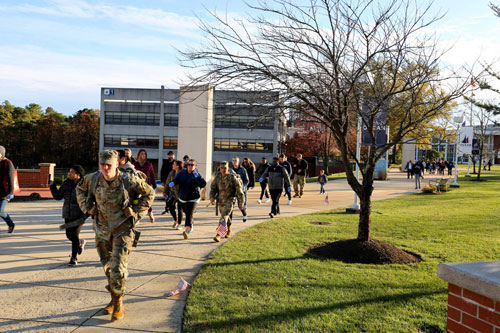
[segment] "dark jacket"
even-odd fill
[[[248,178],[248,188],[252,188],[255,187],[255,169],[254,171],[253,167],[248,167],[250,168],[245,168],[247,172]]]
[[[308,163],[303,159],[299,160],[301,161],[296,160],[293,164],[292,166],[293,172],[294,174],[302,176],[306,176],[307,175]]]
[[[245,168],[240,165],[238,168],[234,168],[233,166],[233,171],[237,173],[240,177],[242,181],[243,187],[243,191],[246,191],[248,187],[249,183],[249,179],[248,174]]]
[[[9,194],[13,194],[14,186],[13,188],[14,182],[14,173],[15,169],[12,162],[9,159],[5,158],[0,161],[0,199],[4,198]]]
[[[255,178],[257,179],[261,178],[262,175],[270,165],[267,161],[266,163],[260,163],[255,172]]]
[[[140,161],[135,161],[134,166],[136,169],[145,173],[147,177],[147,183],[153,187],[153,189],[157,187],[155,178],[155,174],[154,169],[152,163],[146,160],[146,162],[142,165],[138,162]],[[146,159],[147,157],[147,153],[144,149],[140,149],[138,152],[138,156],[142,151],[146,152]]]
[[[164,160],[162,166],[160,174],[160,177],[161,183],[165,184],[166,182],[166,180],[169,174],[172,169],[173,164],[175,160],[173,158],[171,162],[168,158],[167,160]]]
[[[289,176],[290,177],[291,177],[293,173],[292,170],[292,165],[287,161],[282,162],[284,163],[279,162],[279,165],[283,166],[287,172]]]
[[[201,175],[195,176],[195,172],[190,173],[186,170],[182,170],[177,173],[173,181],[175,185],[179,185],[179,190],[178,192],[180,200],[185,201],[195,200],[200,198],[200,188],[204,188],[207,184]]]
[[[262,178],[268,178],[268,183],[269,189],[281,189],[285,186],[290,187],[290,179],[288,173],[284,167],[280,165],[274,166],[270,165],[272,166],[268,167],[262,176]]]
[[[67,178],[63,183],[58,190],[55,183],[50,184],[50,188],[52,195],[55,200],[59,200],[64,199],[62,214],[63,219],[75,219],[83,217],[84,214],[81,210],[77,201],[76,193],[76,189],[77,183]]]

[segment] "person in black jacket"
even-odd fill
[[[201,175],[197,172],[196,168],[197,164],[195,159],[189,159],[186,164],[186,168],[177,173],[173,181],[169,183],[169,187],[174,187],[175,185],[179,185],[178,196],[179,194],[179,201],[185,214],[185,229],[183,233],[184,238],[187,239],[189,234],[193,233],[193,215],[197,205],[200,200],[200,188],[204,188],[207,184]]]
[[[279,199],[282,193],[285,186],[291,192],[290,180],[288,173],[284,167],[280,165],[277,157],[273,157],[272,165],[266,169],[266,170],[259,180],[262,181],[267,178],[272,201],[271,211],[269,215],[272,219],[275,215],[280,214]]]
[[[7,223],[8,227],[8,235],[12,235],[15,225],[10,216],[5,212],[5,208],[7,204],[10,200],[14,198],[14,171],[15,169],[12,162],[8,159],[5,156],[6,151],[4,147],[0,145],[0,196],[1,200],[0,209],[0,217]]]
[[[302,197],[306,179],[307,175],[308,163],[302,158],[302,154],[297,154],[296,161],[293,163],[292,168],[294,175],[293,179],[294,191],[295,192],[294,197],[302,198]]]
[[[164,160],[162,166],[160,173],[160,178],[162,186],[165,186],[166,182],[166,180],[169,174],[173,167],[173,163],[175,162],[175,155],[173,151],[169,151],[168,154],[168,160]]]
[[[85,220],[88,216],[82,212],[76,198],[76,187],[80,180],[84,177],[85,173],[84,169],[79,165],[73,165],[68,172],[68,177],[58,189],[55,183],[51,181],[50,188],[52,195],[55,200],[59,200],[64,199],[62,214],[66,224],[62,226],[66,231],[66,236],[72,243],[72,247],[71,258],[69,264],[71,266],[77,265],[77,255],[81,255],[83,253],[86,242],[85,240],[79,238],[79,235]]]
[[[292,169],[292,165],[287,161],[287,158],[285,154],[280,154],[279,157],[279,165],[283,166],[287,172],[290,178],[291,180],[293,175]],[[288,205],[290,205],[292,204],[292,200],[291,191],[288,190],[288,187],[285,186],[284,191],[285,189],[285,194],[288,198]]]
[[[260,181],[261,193],[259,199],[257,202],[261,205],[263,197],[265,194],[266,198],[266,203],[270,201],[269,192],[268,194],[267,185],[267,179],[264,179],[261,183]],[[260,164],[255,173],[255,178],[259,179],[266,170],[270,165],[267,161],[266,157],[262,157],[261,163]]]

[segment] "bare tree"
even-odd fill
[[[408,0],[393,0],[380,2],[369,0],[311,0],[307,1],[275,0],[249,4],[250,9],[258,13],[245,19],[234,19],[211,12],[214,22],[199,21],[207,41],[204,45],[180,52],[182,64],[197,71],[190,79],[189,84],[196,85],[210,83],[233,88],[280,91],[282,106],[322,123],[330,129],[337,143],[342,161],[345,165],[348,183],[360,199],[360,213],[357,239],[363,241],[370,240],[370,222],[374,169],[377,161],[404,137],[412,134],[419,124],[440,115],[448,103],[461,95],[469,81],[452,74],[443,75],[438,65],[444,51],[439,50],[435,37],[427,34],[428,28],[442,16],[432,16],[430,11],[431,3],[426,5]],[[391,128],[391,141],[377,146],[375,140],[377,133],[377,120],[383,112],[389,117],[395,108],[403,115],[395,128]],[[351,139],[360,118],[371,139],[371,145],[365,161],[358,160]],[[357,180],[350,166],[351,160],[360,165],[362,181]]]

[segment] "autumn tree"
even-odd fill
[[[364,241],[370,240],[371,202],[375,164],[389,149],[414,132],[418,125],[443,113],[443,109],[465,89],[464,79],[451,74],[443,75],[438,65],[442,55],[433,36],[426,35],[426,30],[441,17],[431,16],[429,5],[407,0],[378,2],[367,0],[313,0],[298,3],[291,0],[274,0],[249,4],[250,9],[259,14],[244,19],[234,20],[212,11],[213,22],[200,21],[207,43],[181,52],[184,66],[195,69],[188,83],[193,86],[209,83],[235,89],[281,91],[280,107],[290,109],[324,124],[331,130],[339,149],[342,161],[346,167],[347,182],[360,198],[360,211],[357,240]],[[386,111],[389,118],[396,105],[403,115],[393,129],[393,136],[389,143],[376,146],[376,119]],[[349,140],[360,117],[371,138],[371,145],[365,161],[358,160]],[[348,164],[353,160],[360,166],[362,180],[358,181]],[[430,92],[425,99],[420,98],[424,88]],[[372,102],[369,108],[362,108],[368,97]],[[413,65],[413,71],[405,70]]]

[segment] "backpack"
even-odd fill
[[[132,169],[125,169],[121,172],[122,176],[122,183],[124,191],[124,197],[123,209],[137,202],[140,196],[135,197],[131,197],[130,192],[130,178],[136,177],[143,180],[147,182],[147,177],[144,172]],[[97,171],[98,172],[93,173],[90,181],[89,192],[95,203],[95,199],[94,195],[101,172]],[[144,216],[144,212],[137,212],[134,218],[134,225],[140,221]]]
[[[17,171],[18,170],[14,169],[13,178],[13,182],[11,185],[13,189],[13,194],[15,195],[21,192],[21,190],[19,184]],[[9,189],[8,178],[10,177],[6,176],[3,182],[3,184],[6,194],[9,194],[8,187]],[[8,163],[9,159],[5,158],[4,161],[5,161],[4,165],[4,169],[8,172]]]

